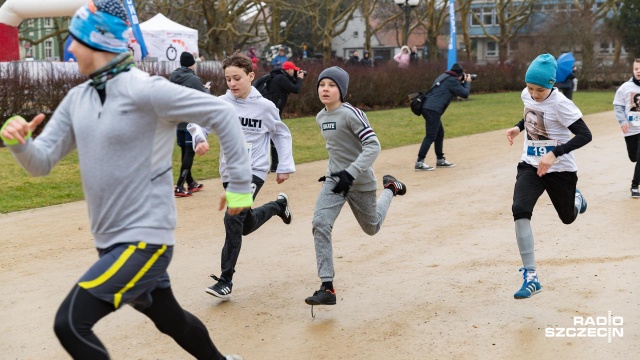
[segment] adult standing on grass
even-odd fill
[[[296,172],[292,151],[292,138],[289,129],[280,119],[277,109],[273,103],[263,97],[251,83],[255,76],[251,67],[251,59],[237,51],[223,60],[222,64],[228,89],[225,95],[219,97],[233,106],[237,115],[234,121],[240,124],[244,133],[243,143],[251,156],[253,198],[255,199],[264,183],[269,169],[269,146],[272,138],[282,159],[276,177],[276,183],[281,184],[289,178],[290,174]],[[292,222],[292,216],[288,202],[288,196],[284,193],[280,193],[277,199],[259,207],[245,210],[235,217],[225,213],[224,224],[226,232],[225,241],[221,254],[221,276],[210,275],[217,282],[204,290],[209,294],[225,300],[230,298],[233,285],[232,281],[242,244],[243,236],[251,234],[274,216],[279,216],[287,226]],[[192,132],[197,154],[203,154],[210,149],[205,136],[211,131],[196,124],[189,124],[188,129]],[[225,189],[229,184],[228,160],[225,153],[221,151],[219,172]]]
[[[192,144],[192,139],[190,134],[186,128],[187,122],[180,122],[177,128],[177,143],[181,150],[181,165],[180,174],[174,191],[175,197],[185,197],[190,196],[195,192],[202,190],[204,185],[198,183],[192,178],[191,170],[195,154]],[[210,83],[202,84],[202,81],[195,73],[196,60],[192,54],[188,52],[183,52],[180,57],[180,62],[181,66],[172,72],[169,80],[174,83],[189,88],[209,94],[210,92]],[[186,180],[187,186],[186,190],[184,186]]]
[[[445,133],[441,118],[454,97],[458,96],[467,99],[471,88],[470,84],[472,80],[470,74],[465,74],[463,69],[458,63],[454,63],[450,70],[446,71],[435,80],[431,87],[430,92],[422,106],[422,115],[425,120],[426,134],[419,149],[417,160],[414,167],[415,171],[432,171],[436,169],[428,165],[424,162],[431,145],[435,142],[435,150],[437,159],[436,166],[444,168],[453,167],[456,165],[448,162],[444,156],[443,147],[444,135]]]
[[[640,183],[640,59],[635,59],[633,66],[631,79],[620,86],[616,92],[613,103],[615,112],[616,119],[620,125],[626,144],[629,159],[636,163],[631,183],[631,198],[640,198],[640,191],[639,187]]]
[[[283,111],[287,103],[288,97],[291,93],[298,94],[302,87],[305,73],[291,61],[285,61],[281,68],[275,69],[270,72],[272,79],[268,82],[266,98],[275,104],[278,110],[280,119],[282,119]],[[275,174],[278,170],[279,160],[276,146],[272,139],[271,144],[271,165],[270,170]]]
[[[573,91],[574,87],[574,81],[577,77],[576,72],[576,66],[574,65],[572,69],[572,70],[564,81],[557,83],[556,82],[556,87],[570,100],[572,100]]]
[[[62,346],[74,359],[109,359],[109,353],[91,329],[99,320],[128,304],[151,319],[157,328],[197,359],[242,359],[238,356],[223,356],[214,345],[205,326],[198,318],[181,308],[173,294],[167,269],[173,254],[176,214],[171,167],[174,134],[178,122],[186,120],[210,127],[217,133],[228,160],[230,180],[226,195],[221,198],[221,207],[227,202],[231,213],[236,214],[252,205],[249,159],[244,146],[242,133],[233,109],[220,99],[173,84],[162,77],[153,77],[135,68],[132,57],[128,52],[124,35],[128,25],[125,9],[118,0],[96,0],[80,8],[72,18],[69,30],[73,40],[69,49],[77,59],[79,72],[89,76],[90,80],[72,89],[59,105],[41,135],[35,140],[29,136],[44,119],[43,113],[28,123],[20,117],[9,118],[0,131],[0,136],[21,166],[34,176],[47,175],[61,158],[77,148],[84,193],[87,204],[92,233],[99,258],[75,284],[59,308],[55,318],[54,330]]]
[[[514,299],[526,299],[542,290],[537,273],[534,252],[534,240],[530,222],[535,204],[545,190],[563,224],[572,224],[579,214],[587,210],[587,202],[577,188],[577,165],[573,155],[573,151],[589,143],[592,137],[591,132],[583,120],[581,111],[556,88],[553,88],[557,66],[555,58],[549,54],[542,54],[531,63],[525,75],[526,87],[520,95],[524,105],[524,117],[531,113],[538,115],[532,118],[539,123],[535,126],[526,128],[524,118],[514,127],[506,131],[507,139],[511,145],[520,132],[525,131],[523,153],[518,166],[513,198],[512,212],[514,217],[516,238],[523,265],[520,270],[523,274],[524,281],[521,287],[514,295]],[[544,140],[538,140],[543,132],[546,136]]]

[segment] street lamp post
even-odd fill
[[[405,26],[403,40],[403,45],[408,45],[409,28],[410,20],[410,8],[416,7],[419,3],[419,0],[394,0],[394,3],[400,7],[404,7],[405,17]]]
[[[280,39],[279,44],[283,44],[284,42],[284,32],[287,26],[287,22],[285,21],[281,21],[279,25],[280,27]]]

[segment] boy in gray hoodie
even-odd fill
[[[241,125],[244,135],[243,143],[250,156],[253,176],[252,183],[254,201],[264,183],[269,171],[269,161],[270,141],[274,143],[281,157],[276,172],[276,180],[279,185],[287,180],[290,174],[296,172],[292,152],[292,138],[289,129],[280,119],[278,110],[272,102],[263,97],[251,83],[255,76],[253,72],[251,59],[237,51],[223,60],[223,68],[229,90],[219,98],[233,105],[238,118],[234,120]],[[233,285],[232,280],[242,244],[242,237],[251,234],[274,216],[280,216],[285,224],[291,224],[292,216],[288,202],[288,196],[284,193],[280,193],[277,199],[256,208],[246,210],[237,216],[225,215],[224,222],[226,233],[225,242],[221,256],[221,276],[210,275],[217,282],[204,290],[211,295],[226,300],[230,298]],[[206,135],[210,130],[190,123],[187,127],[192,134],[196,152],[202,154],[208,150]],[[220,157],[220,172],[223,185],[226,188],[230,179],[228,170],[229,162],[223,150]]]
[[[69,48],[78,61],[79,72],[90,76],[90,80],[72,89],[59,105],[41,135],[32,140],[30,135],[45,118],[42,113],[29,122],[17,116],[8,119],[0,131],[0,136],[22,167],[34,176],[48,175],[55,164],[74,149],[78,149],[80,169],[92,233],[99,258],[74,285],[57,312],[54,325],[55,334],[67,352],[75,359],[109,359],[109,353],[91,329],[99,320],[127,304],[149,317],[160,331],[170,336],[183,348],[198,359],[241,359],[234,355],[223,356],[214,345],[205,326],[198,318],[181,308],[173,295],[167,270],[173,253],[176,213],[171,169],[174,132],[178,123],[185,120],[212,128],[217,134],[228,161],[229,183],[226,194],[221,197],[221,205],[228,204],[229,213],[236,214],[252,205],[250,164],[243,142],[243,136],[232,107],[213,97],[172,83],[161,77],[152,77],[136,68],[128,51],[124,34],[128,27],[126,12],[118,0],[96,0],[80,8],[73,17],[69,29],[73,41]]]

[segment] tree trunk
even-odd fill
[[[506,62],[508,54],[508,41],[505,41],[505,39],[500,39],[502,40],[498,43],[499,49],[499,62],[500,64],[504,64]]]
[[[582,68],[580,72],[581,77],[580,81],[582,84],[586,84],[588,89],[590,84],[593,79],[594,67],[594,45],[592,39],[588,36],[584,36],[589,34],[583,34],[581,43],[582,51]]]
[[[271,45],[279,45],[281,40],[280,39],[280,10],[278,6],[273,6],[269,9],[271,9]]]
[[[331,61],[331,57],[332,59],[331,53],[332,49],[331,47],[331,43],[332,37],[331,39],[330,33],[326,33],[323,37],[322,47],[323,49],[323,63],[326,67]]]
[[[470,62],[472,61],[472,55],[471,42],[469,34],[469,8],[470,0],[468,2],[462,5],[459,10],[460,12],[460,25],[463,37],[463,41],[465,46],[465,53],[467,61]]]
[[[370,21],[369,10],[370,4],[369,0],[362,0],[362,6],[361,6],[363,18],[365,25],[365,30],[364,37],[365,37],[363,46],[365,51],[369,52],[371,57],[371,43],[372,31]]]
[[[620,64],[620,60],[622,44],[620,38],[616,37],[614,40],[614,44],[613,61],[614,66],[616,67]]]

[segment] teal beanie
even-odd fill
[[[542,54],[537,57],[530,65],[526,73],[525,82],[537,85],[548,89],[552,88],[556,80],[555,75],[556,75],[557,65],[555,58],[550,54]]]

